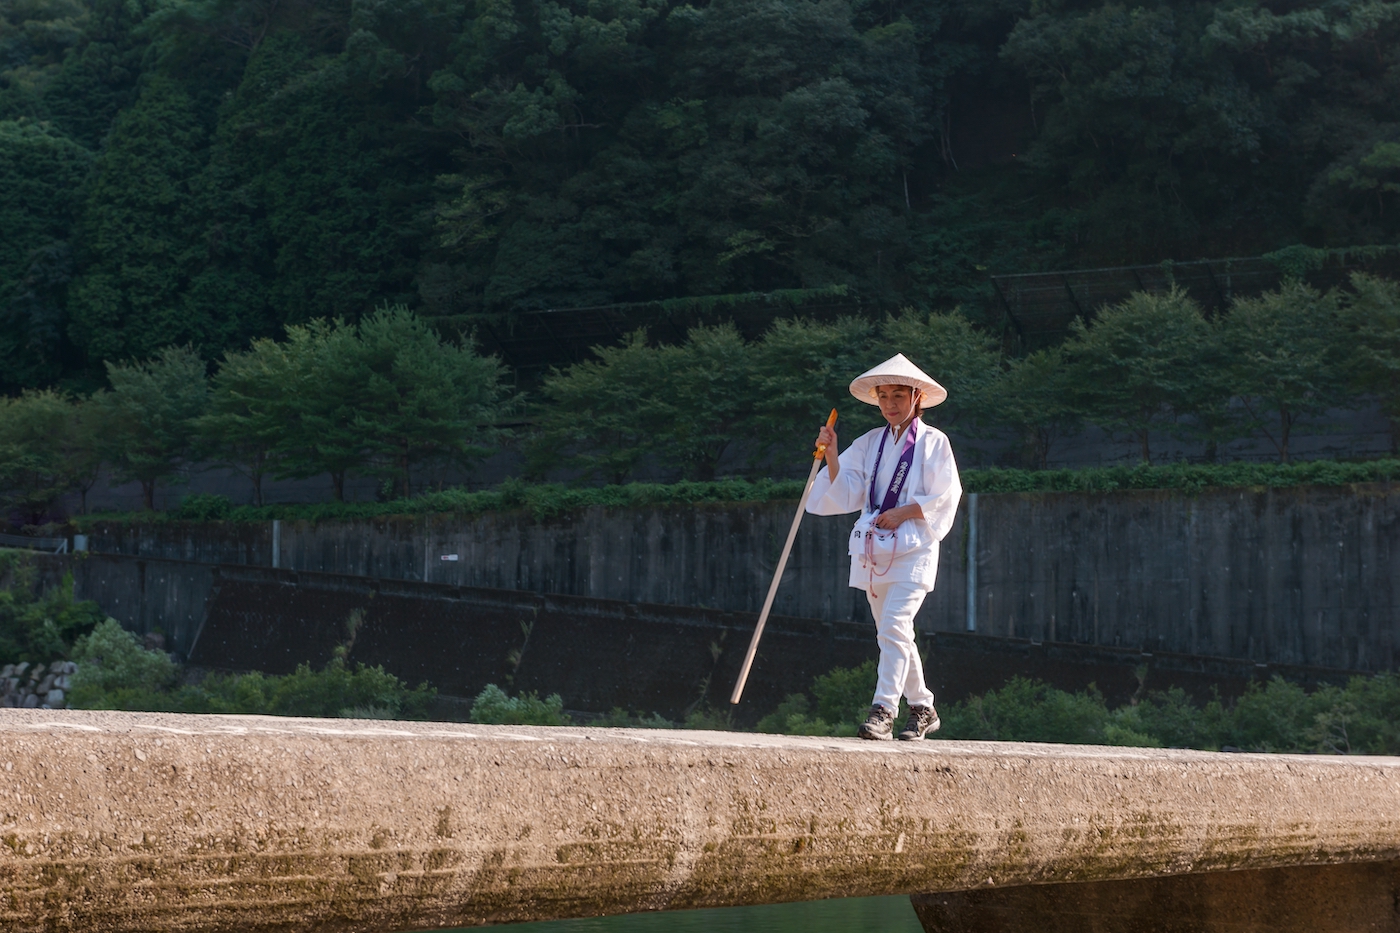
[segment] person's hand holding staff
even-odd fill
[[[755,656],[757,647],[772,605],[803,514],[819,469],[827,455],[829,441],[834,452],[836,439],[834,428],[837,418],[837,410],[833,408],[821,433],[814,455],[814,461],[788,535],[779,559],[731,698],[731,705],[739,702]]]

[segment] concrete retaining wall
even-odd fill
[[[139,633],[162,628],[168,646],[201,667],[286,674],[304,662],[320,668],[347,637],[346,622],[356,612],[361,620],[348,660],[385,669],[411,684],[429,682],[447,697],[472,698],[488,683],[546,695],[560,692],[570,710],[603,713],[618,707],[680,721],[695,708],[729,709],[728,697],[757,618],[751,613],[321,573],[98,554],[43,559],[50,582],[72,571],[78,597],[93,598]],[[1046,643],[968,633],[924,631],[920,636],[927,681],[943,703],[999,687],[1013,675],[1040,679],[1063,689],[1080,690],[1094,683],[1114,705],[1126,702],[1141,690],[1180,686],[1203,700],[1216,690],[1229,697],[1277,673],[1302,684],[1345,681],[1348,672],[1109,647]],[[808,690],[817,675],[875,657],[871,625],[776,616],[771,616],[736,721],[751,726],[789,694]],[[455,705],[436,711],[439,716],[461,716]]]
[[[11,931],[358,931],[417,930],[667,909],[1181,875],[1187,873],[1376,861],[1400,858],[1400,759],[1247,755],[989,743],[885,743],[717,733],[566,729],[57,711],[7,711],[0,724],[5,793],[0,802],[0,928]]]
[[[942,546],[938,588],[925,604],[918,627],[935,632],[975,631],[996,636],[1368,671],[1395,669],[1400,641],[1400,491],[1380,486],[1202,491],[1138,491],[1103,494],[1011,494],[979,496],[976,508],[976,548],[969,565],[967,502]],[[748,612],[758,611],[791,518],[790,502],[587,511],[541,522],[519,513],[494,513],[470,518],[428,517],[336,523],[102,525],[89,538],[96,551],[507,589]],[[863,595],[846,586],[845,542],[850,519],[808,517],[803,524],[774,607],[779,614],[829,621],[868,621]],[[974,581],[975,598],[969,607],[968,580]]]

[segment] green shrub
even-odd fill
[[[27,557],[10,552],[0,573],[9,572],[10,586],[0,590],[0,661],[42,663],[69,658],[75,640],[92,631],[103,617],[96,603],[89,601],[78,601],[73,598],[73,576],[66,573],[59,585],[40,595],[36,595],[37,571]]]
[[[1314,695],[1319,701],[1308,735],[1315,751],[1391,755],[1400,754],[1400,677],[1393,673],[1386,673],[1371,677],[1355,677],[1349,681],[1344,691],[1324,690]]]
[[[1216,697],[1199,706],[1180,688],[1151,693],[1141,701],[1109,711],[1096,690],[1068,694],[1040,682],[1014,678],[999,690],[950,705],[942,712],[944,726],[936,738],[986,739],[1243,750],[1260,752],[1400,754],[1400,675],[1386,674],[1353,677],[1345,686],[1323,685],[1311,691],[1277,676],[1265,683],[1250,683],[1242,696],[1230,703]]]
[[[837,668],[814,679],[811,693],[816,699],[816,712],[818,717],[835,725],[850,725],[853,729],[864,721],[869,712],[877,680],[877,663],[873,659],[851,668]],[[843,731],[832,734],[848,734]]]
[[[684,728],[694,730],[731,731],[735,729],[732,710],[727,708],[717,710],[706,706],[701,706],[688,713],[685,719]]]
[[[791,694],[771,713],[759,720],[755,728],[758,732],[812,735],[853,736],[868,713],[877,678],[876,661],[869,660],[852,668],[837,668],[814,679],[811,692],[816,699],[814,710],[807,694]]]
[[[844,721],[830,722],[818,715],[809,715],[810,703],[806,695],[795,692],[782,701],[774,712],[760,719],[756,726],[758,732],[798,735],[831,735],[852,736],[856,734],[857,724]]]
[[[437,691],[423,684],[413,690],[381,667],[349,666],[336,659],[319,672],[304,664],[288,675],[246,674],[211,674],[196,684],[177,684],[181,669],[166,653],[144,649],[136,637],[109,618],[75,646],[74,657],[78,664],[69,703],[76,708],[321,717],[423,719]]]
[[[1098,744],[1110,716],[1101,694],[1095,689],[1073,694],[1053,688],[1041,682],[1015,676],[1001,688],[939,710],[943,723],[939,735],[945,738]]]
[[[592,721],[588,725],[613,728],[641,728],[674,729],[678,725],[654,712],[648,715],[631,712],[621,707],[614,707],[612,710]]]
[[[943,727],[930,738],[1238,750],[1269,752],[1400,754],[1400,674],[1353,677],[1344,687],[1325,685],[1310,691],[1277,677],[1265,683],[1251,683],[1240,698],[1228,703],[1216,697],[1198,705],[1180,687],[1150,693],[1139,701],[1110,709],[1097,688],[1070,693],[1039,681],[1015,677],[998,689],[939,707]],[[839,668],[815,679],[812,692],[818,697],[815,709],[807,694],[792,694],[756,724],[757,731],[798,735],[851,735],[864,716],[875,681],[875,661],[852,668]]]
[[[185,705],[200,707],[186,711],[336,718],[353,712],[378,711],[381,715],[363,715],[358,718],[423,719],[437,691],[425,685],[412,689],[381,667],[350,666],[337,659],[318,672],[306,664],[299,665],[292,674],[270,675],[259,673],[210,675],[197,685],[177,692]]]
[[[1386,459],[1365,462],[1309,461],[1298,463],[1259,463],[1138,465],[1083,469],[1033,470],[992,468],[966,471],[961,477],[966,491],[982,493],[1022,492],[1104,492],[1135,489],[1173,489],[1194,492],[1210,488],[1261,488],[1309,485],[1340,486],[1361,483],[1388,482],[1400,477],[1400,460]]]
[[[1154,737],[1161,746],[1181,748],[1217,748],[1223,743],[1220,738],[1227,712],[1225,706],[1217,699],[1210,701],[1203,707],[1196,705],[1180,687],[1173,687],[1168,690],[1149,693],[1143,700],[1135,705],[1126,705],[1113,711],[1113,720],[1136,733]]]
[[[185,497],[178,508],[172,513],[172,517],[182,520],[197,521],[215,521],[228,519],[232,513],[234,506],[228,497],[216,494],[196,494]]]
[[[339,718],[371,720],[394,720],[400,718],[393,709],[386,707],[364,706],[343,709],[338,712]]]
[[[74,708],[161,709],[169,708],[158,700],[177,678],[180,669],[165,652],[146,650],[134,635],[123,628],[115,619],[107,618],[75,643],[72,654],[78,670],[73,676],[69,702]]]
[[[526,692],[513,699],[494,684],[489,684],[475,697],[469,718],[474,723],[494,724],[569,725],[572,721],[563,711],[560,694],[552,694],[542,700],[534,692]]]

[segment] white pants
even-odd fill
[[[876,624],[880,651],[877,686],[873,702],[897,713],[901,694],[906,698],[911,706],[933,706],[934,697],[924,684],[921,660],[915,645],[914,619],[928,591],[922,585],[908,582],[873,584],[867,595]]]

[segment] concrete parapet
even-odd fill
[[[1400,759],[1211,754],[1186,751],[933,741],[911,744],[740,734],[54,711],[5,710],[0,719],[0,928],[16,931],[410,930],[663,909],[1154,877],[1193,873],[1400,859]]]

